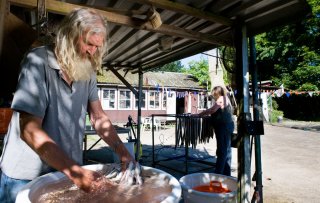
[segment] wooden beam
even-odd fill
[[[228,26],[232,26],[233,22],[233,21],[228,18],[222,16],[216,15],[212,13],[200,10],[192,7],[185,4],[175,2],[166,0],[129,0],[131,1],[143,4],[149,4],[159,8],[170,10],[178,12],[196,17],[200,19],[204,19],[213,22]]]
[[[242,2],[239,0],[217,0],[212,3],[210,7],[213,12],[217,12],[217,13],[221,12],[226,9],[236,4]]]
[[[91,5],[85,5],[91,8],[102,10],[115,13],[124,15],[129,16],[138,15],[147,16],[147,11],[137,10],[120,9],[108,7],[99,6]]]
[[[259,3],[264,0],[249,0],[251,1],[247,1],[243,3],[239,6],[233,9],[228,11],[227,14],[227,16],[231,17],[240,15],[242,13],[246,11],[246,9],[247,9]]]
[[[196,52],[195,51],[195,50],[200,51],[197,53],[200,53],[214,48],[217,47],[213,45],[209,45],[206,47],[198,43],[195,43],[191,45],[187,45],[190,47],[186,47],[184,46],[178,51],[173,51],[173,53],[169,53],[163,56],[157,56],[155,59],[151,60],[147,60],[151,62],[148,62],[142,65],[142,68],[143,72],[149,71],[150,70],[156,67],[159,67],[172,61],[174,61],[182,59],[184,55],[186,57],[191,55]],[[136,73],[138,71],[132,71],[132,73]]]
[[[253,19],[261,17],[267,15],[276,10],[278,10],[286,7],[291,8],[291,6],[298,3],[297,1],[287,0],[283,0],[281,1],[276,1],[272,3],[268,4],[268,5],[258,9],[256,9],[252,12],[249,14],[245,16],[245,22],[247,22]],[[289,12],[290,12],[287,8],[286,10]],[[281,20],[280,18],[279,20]]]
[[[122,75],[118,73],[118,71],[114,69],[115,68],[108,66],[110,67],[107,67],[110,71],[114,73],[118,78],[119,80],[120,78],[121,82],[123,82],[126,86],[127,87],[133,92],[136,97],[140,96],[139,95],[138,91],[125,79]]]
[[[0,0],[0,58],[2,55],[2,50],[4,34],[4,19],[7,12],[6,13],[7,3],[8,3],[7,0]]]
[[[116,24],[128,26],[136,29],[143,30],[147,30],[152,32],[159,33],[166,35],[179,37],[183,38],[187,38],[192,40],[199,41],[211,44],[230,46],[231,42],[228,41],[223,38],[209,34],[202,33],[170,25],[163,24],[157,29],[153,28],[150,22],[141,20],[142,19],[133,18],[115,13],[97,9],[94,9],[102,15],[106,17],[108,21]],[[56,13],[65,15],[77,7],[82,8],[87,8],[86,6],[82,6],[63,2],[59,1],[47,0],[46,5],[48,12]],[[34,0],[9,0],[11,4],[12,4],[24,7],[36,7],[38,1]]]
[[[158,31],[160,33],[171,36],[175,36],[183,38],[187,38],[192,40],[204,42],[211,44],[227,46],[231,46],[232,44],[231,42],[226,39],[215,35],[207,34],[190,30],[177,27],[176,26],[168,25],[163,24]],[[148,28],[145,30],[149,30],[152,29],[152,25],[149,23],[147,24]]]

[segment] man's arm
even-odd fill
[[[62,172],[70,179],[80,188],[88,192],[92,186],[92,182],[100,177],[98,173],[88,170],[82,168],[78,165],[71,159],[67,155],[49,136],[42,128],[42,119],[27,113],[20,112],[20,121],[21,139],[25,141],[40,157],[44,161],[49,165],[57,170]]]
[[[92,125],[95,129],[97,133],[110,147],[114,149],[114,150],[120,157],[121,162],[125,163],[129,163],[130,161],[134,161],[134,158],[133,158],[125,147],[118,135],[109,118],[105,112],[103,110],[101,104],[99,100],[91,102],[90,101],[88,108],[90,119],[90,121]]]

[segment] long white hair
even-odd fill
[[[85,8],[76,9],[69,13],[63,20],[58,28],[57,33],[55,40],[55,48],[54,50],[62,70],[66,72],[71,79],[75,79],[76,70],[79,63],[79,52],[77,44],[80,37],[84,36],[84,40],[87,40],[90,35],[97,34],[103,34],[103,36],[107,36],[107,27],[106,20],[94,10]],[[106,37],[105,37],[103,42],[103,46],[98,48],[94,55],[90,59],[91,65],[93,70],[96,71],[101,69],[103,59],[107,52]]]

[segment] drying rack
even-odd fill
[[[195,158],[190,156],[189,151],[190,146],[195,149],[197,143],[193,143],[194,139],[198,139],[200,129],[194,129],[195,126],[192,125],[194,119],[211,119],[208,117],[199,117],[198,115],[186,114],[152,114],[152,167],[160,166],[183,174],[187,174],[206,170],[215,168],[215,162],[206,160],[213,157],[212,156],[201,158]],[[154,117],[175,117],[175,151],[178,146],[179,142],[183,143],[180,147],[184,147],[184,154],[176,156],[174,155],[160,159],[156,159],[155,152],[156,151],[154,139],[155,139],[154,126]],[[184,169],[178,169],[167,165],[162,163],[173,160],[182,160],[184,163]],[[189,166],[191,162],[196,163],[202,164],[198,166],[199,170],[189,170]]]

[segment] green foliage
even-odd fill
[[[316,90],[320,88],[320,66],[302,66],[293,71],[292,78],[295,82],[296,83],[291,85],[294,87],[296,88],[294,89],[301,89],[303,84],[310,84],[307,86],[312,86],[317,87],[312,89],[312,90]]]
[[[320,27],[320,1],[316,0],[307,0],[312,9],[312,15],[304,20],[282,27],[273,30],[267,33],[262,34],[256,37],[257,51],[257,59],[259,64],[263,64],[263,69],[260,69],[262,78],[262,80],[272,78],[276,85],[284,84],[285,87],[291,89],[301,89],[303,85],[307,83],[312,86],[320,88]],[[270,78],[263,78],[265,76]]]
[[[86,126],[91,126],[91,124],[90,119],[88,114],[86,114]]]
[[[317,91],[318,90],[317,86],[310,83],[306,83],[300,86],[299,91]]]
[[[279,105],[279,109],[284,112],[285,119],[286,118],[295,120],[312,121],[320,121],[320,94],[318,93],[308,94],[310,93],[307,93],[303,94],[291,94],[290,96],[284,95],[280,97],[274,97],[273,100],[276,100]]]
[[[276,100],[272,100],[272,109],[277,110],[279,107],[278,102],[277,104]]]
[[[174,61],[176,62],[172,62],[167,64],[163,66],[156,70],[158,71],[173,72],[181,72],[184,67],[183,66],[181,63],[181,61]]]
[[[269,111],[270,118],[270,122],[273,123],[278,121],[278,117],[282,117],[282,119],[284,114],[283,111],[279,110],[278,111],[279,106],[276,100],[272,99],[272,97],[271,95],[268,99],[268,102],[269,104],[271,99],[271,107]]]
[[[277,122],[279,117],[283,118],[283,111],[277,110],[274,110],[270,111],[269,115],[271,115],[271,123]]]
[[[207,85],[208,82],[208,89],[211,89],[210,84],[209,69],[208,60],[205,59],[201,57],[199,61],[192,61],[188,63],[189,67],[182,70],[185,73],[187,73],[192,75],[198,79],[200,85]]]

